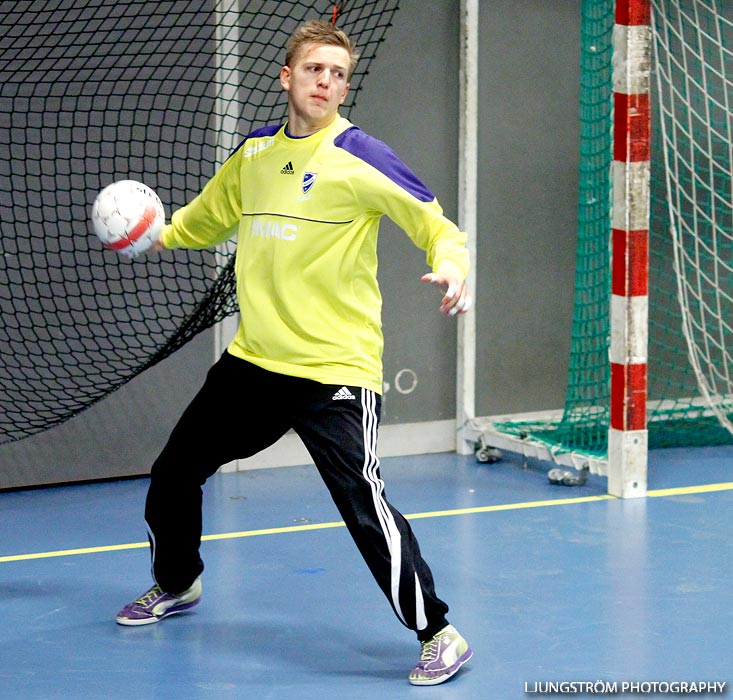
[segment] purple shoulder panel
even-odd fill
[[[352,126],[334,139],[334,144],[367,163],[382,173],[399,186],[421,201],[430,202],[436,198],[433,194],[404,163],[391,148],[381,141],[368,135],[356,126]]]
[[[274,124],[261,127],[250,133],[246,138],[255,138],[269,136],[273,136],[282,128],[282,124]]]
[[[268,125],[257,129],[246,136],[227,157],[230,157],[240,149],[249,139],[254,138],[270,136],[274,136],[279,131],[283,124],[275,124],[273,125]]]

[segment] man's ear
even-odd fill
[[[280,81],[281,85],[285,91],[289,91],[291,71],[289,66],[286,65],[281,68],[280,75]]]
[[[341,96],[339,104],[343,104],[349,91],[350,87],[350,83],[347,83],[343,92]]]

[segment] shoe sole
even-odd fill
[[[454,676],[459,671],[461,667],[471,659],[473,655],[473,651],[469,648],[460,659],[456,663],[450,672],[434,678],[418,679],[409,679],[410,684],[420,686],[437,685],[445,682]]]

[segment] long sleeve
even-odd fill
[[[241,215],[240,149],[229,158],[206,185],[200,194],[193,199],[190,203],[173,213],[170,224],[163,229],[161,240],[166,248],[187,248],[202,249],[212,247],[230,238],[237,233]]]
[[[461,279],[467,277],[469,266],[469,256],[465,246],[466,236],[455,224],[444,216],[441,208],[432,193],[387,145],[354,127],[346,131],[336,139],[336,144],[358,158],[364,165],[360,168],[355,168],[352,177],[352,185],[356,194],[365,206],[387,216],[403,229],[415,244],[426,252],[426,261],[434,272],[442,272]]]

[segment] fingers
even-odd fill
[[[453,316],[466,313],[471,306],[472,302],[466,286],[464,282],[445,278],[440,281],[441,285],[445,290],[439,309],[441,313],[449,316]]]
[[[464,286],[461,290],[460,294],[449,296],[447,293],[443,298],[440,308],[441,312],[447,315],[452,316],[464,314],[472,307],[472,299],[468,293]]]
[[[457,314],[465,314],[471,307],[473,302],[471,297],[467,294],[463,295],[449,311],[449,315],[453,316]]]

